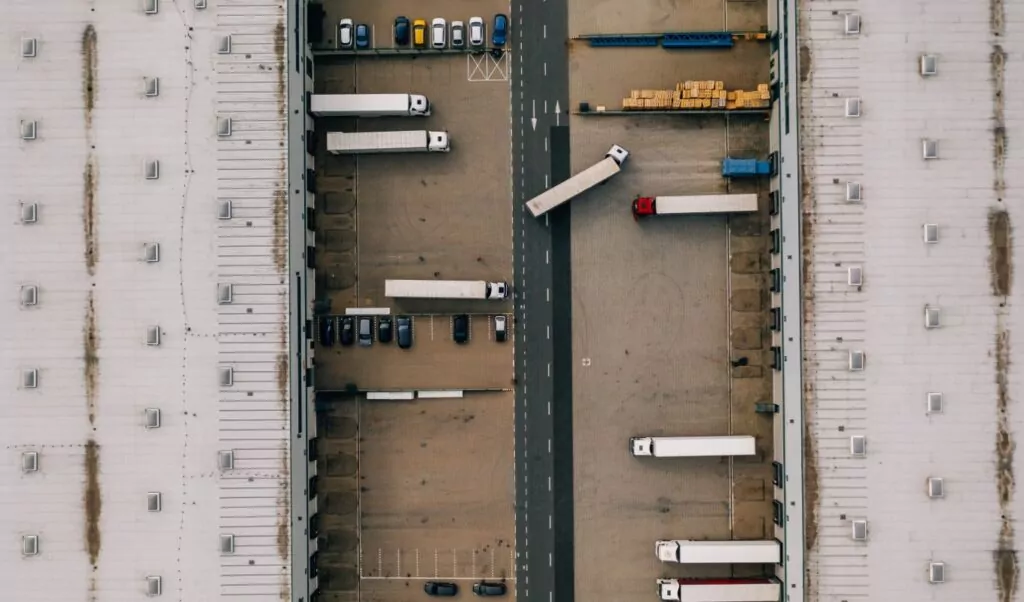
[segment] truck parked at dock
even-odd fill
[[[452,280],[385,280],[385,296],[391,298],[451,299],[487,299],[498,300],[508,298],[508,284],[504,282],[499,282]]]
[[[366,132],[347,133],[339,132],[327,133],[327,151],[332,154],[368,154],[418,152],[450,152],[450,142],[448,133],[422,130],[414,131]]]
[[[717,194],[715,195],[668,196],[647,197],[639,196],[633,201],[632,210],[634,218],[638,219],[645,216],[661,215],[702,214],[740,212],[752,212],[758,209],[758,199],[756,194]]]
[[[431,106],[426,96],[415,94],[313,94],[310,99],[310,112],[316,117],[360,117],[411,116],[430,116]]]

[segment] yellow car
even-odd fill
[[[426,29],[427,25],[425,20],[421,19],[416,19],[413,23],[413,46],[419,48],[425,47],[427,42],[426,37]]]

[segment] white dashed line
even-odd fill
[[[552,445],[552,440],[549,438],[547,442],[548,446],[548,453],[551,453]]]
[[[547,413],[550,417],[551,414],[551,401],[547,402]],[[549,375],[550,377],[550,374]]]
[[[544,137],[544,148],[545,152],[549,152],[548,143],[548,138],[546,137]]]
[[[551,375],[551,364],[549,361],[547,364],[547,375],[550,379]]]
[[[547,39],[546,38],[546,24],[544,24],[543,27],[543,38]]]
[[[547,478],[548,486],[548,491],[552,491],[552,479],[549,475]]]
[[[546,76],[547,76],[547,64],[545,61],[543,64],[543,75]]]
[[[547,174],[545,174],[545,182],[544,186],[546,190],[547,189],[549,188],[549,175]]]
[[[550,339],[550,325],[546,326],[547,335],[547,339]]]
[[[553,520],[552,515],[549,514],[548,521],[549,526],[549,530],[551,530],[553,527]]]
[[[547,250],[545,252],[545,263],[548,264],[550,263],[550,252],[551,251]]]
[[[553,567],[553,554],[549,552],[549,567]],[[552,593],[550,591],[549,593],[549,602],[552,598],[551,597]]]
[[[546,301],[549,302],[550,302],[550,288],[547,288],[546,291]]]

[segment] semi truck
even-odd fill
[[[632,212],[635,219],[647,216],[658,215],[699,214],[742,212],[752,212],[758,209],[758,199],[756,194],[719,194],[717,195],[668,196],[647,197],[637,195],[632,205]]]
[[[415,152],[450,152],[450,142],[448,132],[417,130],[415,131],[366,132],[349,133],[331,132],[327,134],[327,151],[332,154],[369,154]]]
[[[538,217],[542,215],[617,174],[628,157],[630,153],[621,146],[613,145],[601,161],[536,196],[527,203],[527,207],[534,217]]]
[[[778,540],[741,540],[719,541],[669,540],[658,540],[656,544],[656,556],[660,561],[687,564],[776,564],[781,562],[781,549]]]
[[[374,117],[397,116],[430,116],[431,106],[426,96],[415,94],[313,94],[310,100],[310,112],[316,117]]]
[[[509,289],[507,282],[468,281],[458,280],[385,280],[385,296],[391,298],[453,299],[504,299],[508,297]]]
[[[667,602],[778,602],[781,598],[781,586],[778,580],[773,578],[751,578],[747,579],[658,579],[657,583],[660,600]]]
[[[637,436],[630,439],[630,450],[633,456],[642,457],[650,456],[655,457],[710,457],[754,455],[756,452],[754,436],[719,436],[685,437]]]

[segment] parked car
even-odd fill
[[[479,47],[484,44],[485,32],[485,27],[483,19],[480,17],[472,17],[469,21],[469,44],[475,47]]]
[[[344,346],[348,346],[352,345],[354,341],[355,325],[355,318],[351,316],[345,316],[340,319],[341,323],[339,335],[340,343]]]
[[[373,341],[373,316],[360,316],[358,319],[358,328],[359,346],[371,346]]]
[[[397,46],[408,46],[410,39],[410,22],[408,18],[404,16],[398,16],[395,20],[393,29],[394,37],[394,41]]]
[[[379,343],[391,343],[393,335],[392,326],[392,318],[389,316],[383,316],[378,319],[377,332]]]
[[[453,21],[451,25],[451,44],[452,48],[465,48],[465,24],[461,21]]]
[[[454,316],[453,321],[453,339],[456,343],[463,344],[467,342],[469,338],[469,316],[465,314],[459,314]]]
[[[355,45],[357,49],[368,49],[370,46],[370,28],[365,24],[358,24],[355,29]]]
[[[426,21],[422,19],[416,19],[413,23],[412,32],[413,30],[413,43],[414,47],[422,48],[426,46]]]
[[[426,594],[433,596],[442,596],[449,597],[457,595],[458,591],[458,586],[454,583],[427,581],[424,585],[424,590]]]
[[[498,342],[505,342],[507,338],[507,317],[504,315],[496,315],[494,318],[494,324],[495,340]]]
[[[502,47],[506,44],[508,31],[508,18],[503,14],[496,14],[494,17],[494,22],[492,32],[492,45],[496,47]]]
[[[328,347],[333,346],[334,342],[335,327],[334,323],[335,321],[334,317],[324,316],[319,319],[320,333],[319,331],[321,345]]]
[[[501,582],[493,583],[479,582],[474,584],[472,590],[475,595],[480,596],[503,596],[506,594],[507,590],[505,583]]]
[[[446,38],[447,25],[444,18],[436,18],[432,20],[431,31],[431,46],[436,49],[443,49],[447,47]]]
[[[403,349],[409,349],[413,343],[413,330],[412,319],[408,316],[397,316],[395,323],[396,334],[398,346]]]
[[[353,23],[352,19],[340,19],[338,34],[338,47],[343,49],[352,48],[354,39],[353,32]]]

